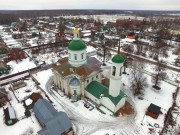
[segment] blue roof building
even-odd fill
[[[33,108],[35,115],[42,127],[43,127],[42,130],[38,131],[38,135],[69,135],[73,135],[72,124],[67,115],[65,112],[57,112],[54,107],[50,104],[50,102],[44,99],[39,99],[35,104]]]

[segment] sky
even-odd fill
[[[21,10],[46,9],[115,9],[122,10],[120,9],[135,10],[180,10],[180,0],[0,0],[0,10]]]

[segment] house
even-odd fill
[[[0,76],[4,74],[8,74],[10,70],[11,69],[9,65],[7,65],[4,61],[0,61]]]
[[[10,49],[10,50],[8,54],[8,58],[10,61],[13,60],[20,60],[26,58],[25,52],[21,49],[19,48],[14,48]]]
[[[20,81],[15,82],[11,84],[11,88],[14,90],[16,90],[20,88],[25,87],[27,85],[24,81],[20,80]]]
[[[31,109],[34,105],[36,102],[37,101],[39,100],[37,99],[43,99],[42,95],[41,94],[37,92],[38,93],[33,92],[28,98],[29,99],[25,100],[25,106],[29,109]]]
[[[57,112],[54,107],[50,104],[50,102],[45,99],[39,99],[35,104],[33,108],[35,115],[39,122],[42,127],[42,128],[39,132],[38,130],[38,135],[73,135],[74,133],[72,128],[72,124],[67,115],[65,112]]]
[[[21,32],[17,31],[13,31],[12,36],[14,39],[18,39],[22,38],[23,34]]]
[[[135,33],[133,32],[131,32],[127,34],[127,38],[134,39],[135,39]]]
[[[18,121],[16,115],[14,108],[12,106],[8,106],[7,108],[3,110],[4,112],[4,116],[5,124],[8,125],[12,125],[16,123]]]
[[[5,103],[9,101],[9,99],[8,92],[4,89],[6,88],[0,88],[0,107],[4,105]]]
[[[162,112],[160,111],[161,109],[162,108],[156,105],[151,103],[146,112],[146,115],[148,115],[156,119],[157,119],[160,113]]]

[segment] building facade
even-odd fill
[[[119,53],[112,58],[112,63],[110,80],[110,84],[109,88],[101,84],[102,82],[102,73],[101,64],[103,64],[94,57],[87,57],[86,54],[86,48],[87,48],[83,41],[79,38],[79,31],[77,27],[76,26],[73,32],[74,36],[73,40],[69,43],[68,48],[68,57],[61,59],[57,62],[56,66],[53,70],[53,74],[54,74],[53,78],[55,86],[60,90],[70,97],[71,97],[75,94],[79,96],[81,98],[87,97],[88,98],[97,104],[105,106],[108,109],[114,113],[118,111],[125,103],[126,96],[122,90],[121,89],[121,77],[122,79],[121,73],[123,65],[124,59]]]

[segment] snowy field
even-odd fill
[[[30,61],[29,58],[29,57],[25,59],[22,59],[22,61],[17,61],[19,62],[13,61],[11,61],[6,64],[10,65],[11,69],[12,67],[10,74],[18,73],[19,72],[30,69],[36,67],[36,66],[33,61]]]
[[[49,52],[51,53],[40,54],[36,55],[36,58],[34,59],[40,63],[45,62],[47,64],[52,64],[58,61],[61,57],[60,55],[54,52]]]

